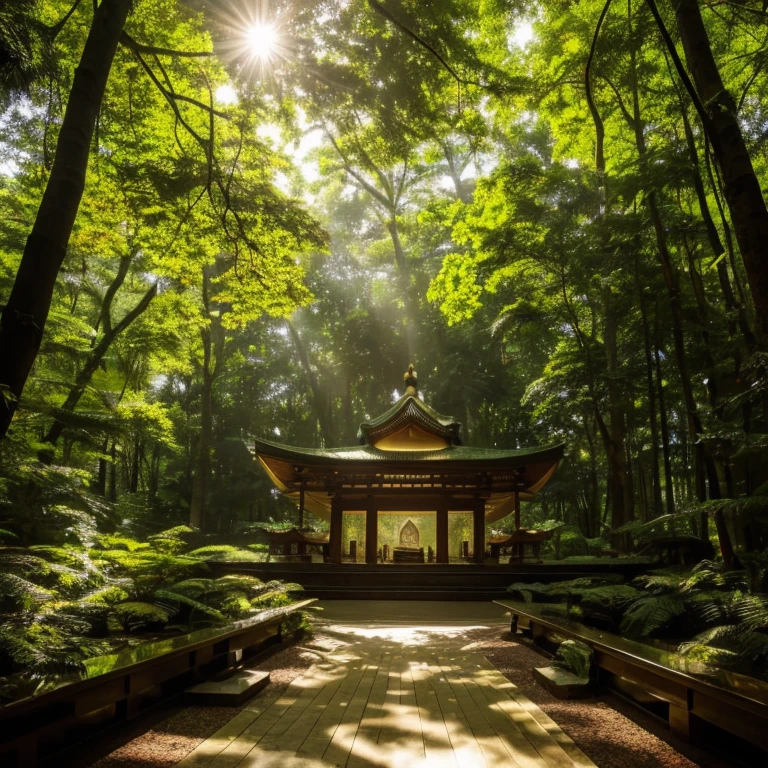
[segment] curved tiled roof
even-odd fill
[[[334,448],[302,448],[261,440],[255,440],[255,453],[302,463],[309,463],[314,465],[346,463],[368,463],[375,464],[386,463],[435,462],[436,461],[509,464],[510,460],[539,461],[550,459],[558,460],[563,456],[564,444],[524,449],[505,449],[485,448],[451,445],[445,448],[434,450],[403,451],[381,450],[369,445]]]
[[[443,438],[451,445],[461,445],[461,439],[460,435],[461,425],[455,419],[441,415],[416,396],[408,394],[399,399],[391,408],[379,416],[361,424],[358,431],[358,438],[361,444],[370,444],[411,424],[416,425],[429,432]]]

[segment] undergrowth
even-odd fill
[[[706,560],[691,568],[678,567],[655,570],[624,583],[621,576],[587,577],[550,584],[518,582],[508,588],[513,595],[528,602],[544,602],[564,604],[567,615],[575,620],[640,641],[663,640],[676,646],[681,657],[689,661],[699,661],[711,667],[722,667],[768,680],[768,554],[762,552],[747,559],[744,571],[726,571],[716,563]]]

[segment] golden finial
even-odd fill
[[[417,376],[413,363],[410,363],[408,369],[404,374],[403,379],[406,387],[404,396],[410,395],[415,397],[417,394],[418,385]]]

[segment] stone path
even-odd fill
[[[390,617],[381,608],[374,623],[364,606],[350,602],[331,608],[322,623],[322,634],[331,639],[321,647],[309,645],[320,661],[296,679],[277,700],[259,697],[177,765],[187,768],[269,767],[374,766],[401,768],[424,766],[539,768],[586,768],[594,765],[544,712],[523,695],[480,654],[461,643],[468,622],[453,621],[445,627],[445,606],[437,605],[434,615],[424,615],[422,602],[417,616],[410,616],[407,604],[395,603]],[[496,610],[494,621],[501,621]],[[461,616],[460,606],[454,615]]]

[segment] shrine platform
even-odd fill
[[[322,599],[419,600],[448,600],[479,601],[500,599],[507,596],[507,587],[516,581],[541,582],[546,583],[602,574],[621,574],[628,580],[648,570],[651,563],[624,563],[607,557],[604,562],[589,564],[490,564],[458,563],[444,564],[344,563],[340,564],[275,562],[262,563],[244,562],[210,562],[210,567],[216,574],[231,573],[246,573],[266,581],[277,579],[302,584],[307,597]]]

